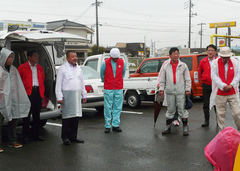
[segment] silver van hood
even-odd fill
[[[12,32],[7,32],[9,33],[4,32],[0,32],[0,41],[3,40],[5,40],[9,38],[17,40],[19,40],[31,42],[53,42],[57,41],[77,42],[83,42],[81,43],[88,42],[88,41],[86,38],[76,35],[64,32],[45,31],[16,31]]]

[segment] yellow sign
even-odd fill
[[[215,28],[230,27],[236,27],[236,21],[232,21],[230,22],[226,22],[214,23],[210,23],[209,27],[211,28]]]

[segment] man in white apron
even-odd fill
[[[58,70],[57,77],[56,90],[56,94],[58,103],[60,103],[62,108],[62,130],[61,137],[65,145],[70,145],[72,141],[73,142],[80,143],[84,143],[84,141],[77,138],[78,126],[79,119],[82,115],[81,99],[83,98],[83,103],[87,102],[86,96],[86,92],[85,87],[82,70],[81,69],[79,65],[78,67],[77,60],[77,55],[75,51],[68,51],[66,54],[67,58],[67,62],[62,65]]]

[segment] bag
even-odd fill
[[[191,98],[190,100],[188,96],[186,96],[185,107],[185,109],[191,109],[193,105],[192,100],[191,102]]]
[[[42,108],[46,108],[48,104],[49,100],[49,98],[45,96],[42,98]]]

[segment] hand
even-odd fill
[[[63,100],[59,100],[57,101],[59,104],[63,104]]]
[[[230,85],[228,85],[224,87],[223,91],[225,92],[229,92],[232,88],[234,86]]]
[[[191,91],[186,91],[186,96],[190,96],[191,95]]]
[[[160,91],[159,93],[163,98],[164,96],[164,91]]]
[[[83,103],[86,103],[87,101],[87,99],[85,98],[83,98]]]

